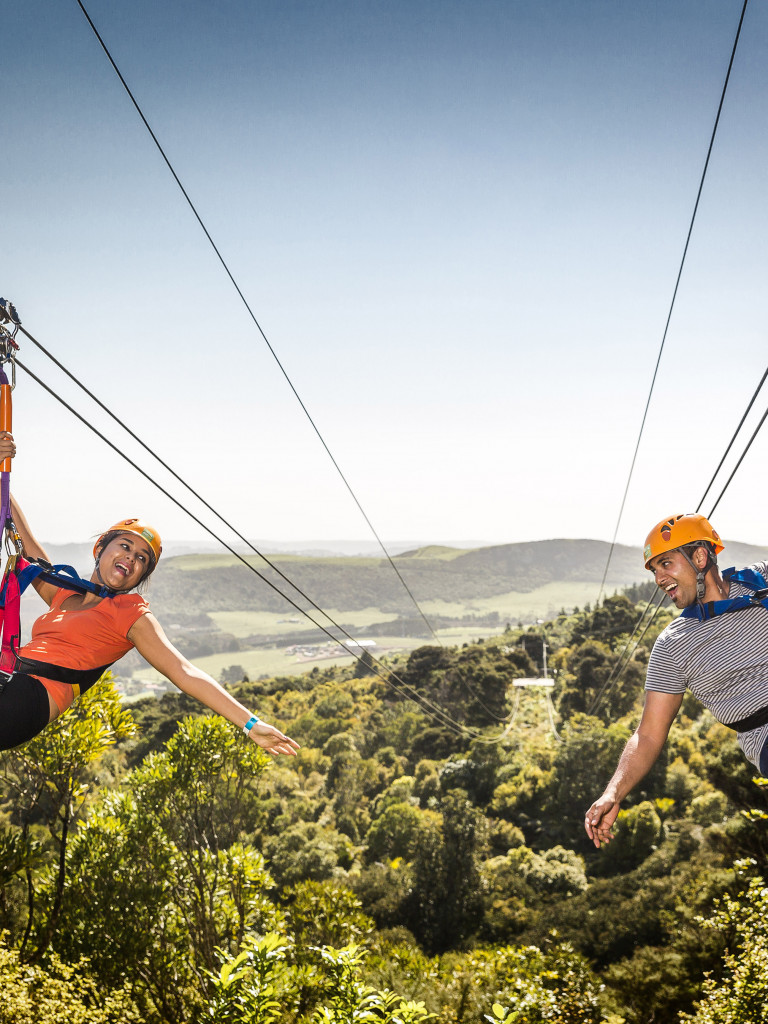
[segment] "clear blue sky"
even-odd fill
[[[390,540],[507,542],[555,537],[611,538],[664,326],[741,8],[735,0],[683,0],[679,3],[414,0],[89,2],[87,8],[300,394],[380,534]],[[3,269],[0,292],[16,302],[26,327],[247,535],[263,539],[369,538],[365,525],[210,248],[74,0],[27,0],[4,11]],[[747,15],[619,539],[636,544],[662,515],[694,509],[763,371],[768,347],[767,7],[753,2]],[[20,372],[14,423],[20,450],[13,483],[40,535],[52,541],[81,540],[126,514],[145,514],[170,538],[202,538],[201,531]],[[766,435],[759,438],[713,518],[725,537],[766,544]],[[152,473],[156,468],[24,341],[21,357]]]

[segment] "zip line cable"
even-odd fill
[[[603,699],[620,680],[623,672],[639,645],[661,609],[664,598],[662,592],[658,591],[648,602],[636,623],[613,669],[593,700],[587,712],[588,715],[593,715],[599,706]],[[629,649],[635,635],[641,627],[644,619],[654,607],[653,614],[635,643],[631,653]]]
[[[33,380],[121,457],[237,559],[335,643],[339,642],[326,626],[319,622],[239,553],[149,474],[132,460],[85,417],[78,412],[16,357],[15,363]],[[371,670],[403,697],[412,701],[426,714],[458,735],[468,735],[480,742],[489,743],[498,742],[500,738],[483,738],[477,730],[457,722],[442,708],[421,694],[370,654]],[[323,612],[328,621],[353,643],[357,643],[350,634],[327,614]],[[350,650],[350,654],[360,662],[364,661],[363,657]],[[300,590],[291,583],[295,590]]]
[[[507,715],[500,716],[490,709],[482,699],[475,691],[464,677],[459,666],[454,669],[449,669],[445,674],[446,681],[453,682],[453,678],[457,678],[458,680],[482,709],[492,718],[499,722],[508,722],[514,714],[514,710]]]
[[[724,453],[708,484],[696,509],[698,513],[703,503],[723,465],[739,432],[752,408],[763,385],[768,377],[768,368],[767,368],[760,381]],[[715,505],[709,515],[714,511]]]
[[[89,389],[55,356],[21,325],[17,328],[81,390],[123,429],[134,440],[206,508],[211,512],[255,554],[261,558],[267,565],[318,612],[352,641],[356,642],[349,634],[345,634],[343,628],[335,623],[333,619],[268,557],[262,552],[219,512],[195,489],[183,479],[180,475]],[[459,680],[473,698],[490,716],[498,721],[506,721],[509,716],[498,716],[485,704],[459,672]]]
[[[768,416],[768,408],[767,408],[749,440],[745,449],[737,462],[720,494],[708,514],[709,519],[719,504],[735,474],[741,465],[743,460]]]
[[[748,0],[744,0],[718,107],[689,227],[657,358],[626,483],[610,547],[607,561],[601,582],[596,604],[600,602],[614,550],[639,450],[669,328],[684,267],[716,135],[746,11]]]
[[[224,270],[259,333],[339,476],[404,589],[413,603],[435,641],[442,646],[441,641],[401,573],[333,454],[262,327],[219,249],[164,150],[106,45],[81,0],[76,1],[137,112]]]
[[[614,686],[620,681],[623,671],[662,607],[663,595],[662,595],[651,619],[636,642],[632,652],[625,658],[634,636],[653,603],[648,604],[634,628],[611,674],[594,701],[588,713],[592,715],[598,707],[604,693],[609,692],[609,685]],[[727,446],[725,451],[712,478],[708,484],[696,508],[699,511],[727,456],[731,450],[754,403],[768,375],[768,370],[766,370]],[[727,490],[768,416],[767,408],[746,444],[735,466],[730,474],[717,499],[708,513],[707,518],[711,517]]]

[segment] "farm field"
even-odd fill
[[[287,613],[256,610],[211,611],[209,616],[216,630],[252,644],[246,648],[193,657],[194,663],[217,679],[228,669],[239,665],[250,680],[266,676],[288,676],[305,674],[313,669],[352,664],[353,655],[304,657],[291,650],[300,638],[302,644],[322,649],[328,638],[304,616],[289,607]],[[594,581],[569,581],[547,584],[526,593],[511,592],[465,601],[424,600],[420,605],[429,620],[459,619],[466,616],[481,620],[495,614],[499,617],[495,625],[467,622],[436,628],[440,642],[448,646],[458,646],[498,634],[507,624],[530,623],[555,617],[562,608],[582,607],[596,598]],[[328,616],[346,628],[356,640],[376,640],[375,656],[385,656],[400,652],[407,654],[418,647],[436,642],[424,627],[422,636],[366,635],[366,628],[397,620],[398,614],[373,606],[349,610],[328,607]],[[143,663],[128,674],[131,694],[146,692],[143,684],[166,685],[161,675]],[[327,623],[319,612],[312,611],[317,622]],[[226,556],[202,556],[216,561]],[[308,632],[317,634],[308,640]]]
[[[495,612],[505,621],[519,621],[530,622],[539,618],[553,618],[564,608],[568,610],[594,602],[597,596],[597,588],[594,581],[568,581],[547,584],[524,593],[514,591],[476,599],[466,603],[431,600],[419,602],[427,615],[441,616],[484,615]]]
[[[316,665],[320,668],[352,664],[353,658],[352,654],[333,657],[301,658],[281,646],[222,653],[196,659],[196,665],[217,679],[228,668],[234,665],[240,666],[251,680],[263,676],[276,676],[299,675],[311,671]],[[410,638],[384,638],[378,638],[374,654],[390,654],[400,651],[408,652],[423,644],[425,640]],[[158,683],[164,678],[152,668],[145,668],[134,673],[133,678]],[[454,638],[445,642],[455,643]],[[325,641],[320,639],[318,646]]]
[[[250,680],[257,679],[262,676],[281,676],[300,675],[310,671],[315,667],[321,668],[353,664],[352,654],[329,657],[302,657],[282,646],[273,647],[255,648],[212,655],[195,659],[196,664],[215,678],[219,678],[228,668],[236,665],[241,667]],[[401,652],[406,655],[416,648],[428,643],[434,643],[433,638],[376,637],[376,646],[372,652],[375,656],[389,656]],[[440,641],[448,646],[459,646],[464,643],[471,643],[482,637],[487,637],[500,632],[502,628],[480,630],[461,627],[454,627],[436,631]],[[132,678],[135,682],[162,683],[164,678],[159,673],[147,666],[134,672]],[[316,645],[324,645],[325,639],[321,636]],[[361,634],[360,639],[364,640],[365,636]]]
[[[248,610],[215,612],[210,613],[210,617],[221,631],[229,633],[239,638],[258,636],[287,636],[313,628],[312,621],[290,608],[290,614]],[[346,611],[335,608],[327,608],[327,614],[335,622],[358,629],[376,622],[386,622],[397,618],[397,614],[385,612],[375,607]],[[312,610],[311,614],[316,621],[326,625],[328,620],[319,612]]]
[[[437,600],[420,601],[420,605],[428,618],[475,616],[481,617],[496,612],[501,620],[516,622],[520,620],[527,622],[556,616],[562,608],[582,607],[596,598],[595,582],[570,581],[562,583],[550,583],[526,593],[511,592],[466,602]],[[289,637],[291,633],[304,632],[313,625],[310,621],[291,609],[290,614],[253,610],[211,612],[210,617],[219,629],[240,638],[251,637],[259,635]],[[362,609],[348,610],[328,607],[328,615],[337,623],[362,629],[375,623],[384,623],[399,618],[395,613],[371,606]],[[487,627],[478,627],[468,629],[473,638],[487,634]],[[312,610],[311,615],[319,622],[325,622],[320,613]]]

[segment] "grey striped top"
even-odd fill
[[[719,615],[706,622],[680,617],[673,620],[660,635],[655,644],[649,660],[645,689],[673,694],[684,693],[688,688],[721,723],[735,722],[768,705],[768,609],[757,607]],[[768,736],[768,725],[738,735],[738,741],[747,758],[759,769],[760,752]],[[741,584],[731,581],[729,597],[752,593]],[[750,566],[768,580],[768,563],[760,562]]]

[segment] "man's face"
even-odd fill
[[[664,591],[677,608],[682,609],[695,603],[697,597],[696,582],[696,572],[679,549],[675,549],[657,556],[650,561],[649,569],[653,574],[657,586]]]

